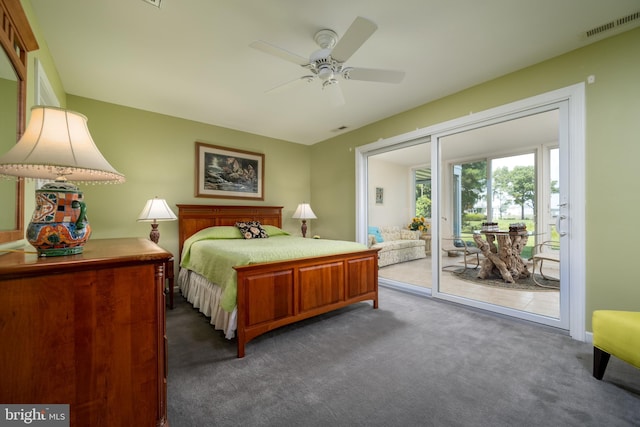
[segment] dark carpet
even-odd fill
[[[167,331],[169,344],[168,415],[171,427],[207,426],[640,426],[640,370],[612,357],[602,382],[592,378],[592,347],[552,329],[442,302],[380,288],[380,309],[374,311],[370,303],[360,303],[338,311],[273,331],[249,342],[244,360],[235,358],[235,342],[226,340],[220,331],[214,331],[207,319],[177,294],[175,310],[167,310]]]
[[[460,268],[455,271],[451,271],[457,278],[478,284],[494,287],[532,291],[558,291],[560,282],[556,280],[547,279],[536,273],[536,281],[543,286],[537,286],[533,279],[533,274],[525,278],[518,278],[514,283],[506,283],[501,277],[496,275],[483,279],[478,278],[477,275],[480,269],[469,268],[468,269]]]

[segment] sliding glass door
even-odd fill
[[[565,325],[561,306],[562,289],[559,235],[556,230],[554,218],[558,218],[560,188],[559,149],[563,137],[559,125],[560,109],[556,107],[438,138],[441,176],[440,197],[440,257],[437,288],[432,291],[435,296],[557,326]]]
[[[385,276],[388,271],[381,265],[380,284],[414,292],[567,330],[576,339],[585,340],[585,288],[584,85],[578,84],[369,144],[356,149],[357,222],[356,240],[369,243],[369,228],[393,222],[399,226],[408,225],[412,215],[426,217],[418,219],[423,226],[428,223],[429,233],[422,236],[432,249],[425,254],[426,264],[408,278]],[[394,152],[406,155],[398,174],[406,178],[396,188],[376,161],[392,162]],[[418,185],[426,178],[418,172],[428,170],[430,191]],[[403,261],[392,264],[399,270],[411,263]],[[418,154],[403,149],[421,145]],[[428,275],[424,287],[415,279]],[[389,197],[401,188],[402,198]],[[534,283],[516,283],[534,277]],[[428,198],[429,210],[422,210]],[[395,217],[386,216],[388,212],[394,212]]]

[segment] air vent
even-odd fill
[[[640,11],[635,13],[627,16],[623,18],[621,18],[616,21],[616,25],[623,25],[635,20],[640,19]]]
[[[161,0],[143,0],[143,1],[160,9],[161,5]]]
[[[342,125],[344,126],[341,126],[332,130],[332,132],[339,132],[347,129],[349,127]]]
[[[619,26],[624,25],[636,20],[640,19],[640,11],[627,16],[605,24],[601,25],[585,32],[587,37],[592,37],[601,33],[607,31],[611,30]]]

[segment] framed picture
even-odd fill
[[[264,164],[265,158],[264,154],[256,153],[196,142],[196,186],[195,197],[202,197],[242,199],[264,200]]]
[[[377,204],[383,204],[384,191],[383,188],[379,187],[376,187],[375,197],[376,203]]]

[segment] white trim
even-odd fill
[[[34,105],[40,105],[60,107],[60,103],[51,85],[39,59],[36,56],[35,61],[35,78]]]
[[[569,243],[571,260],[571,268],[569,272],[571,285],[569,302],[570,308],[570,333],[573,338],[580,341],[585,341],[586,267],[586,223],[585,208],[586,204],[585,169],[586,156],[585,131],[585,86],[583,82],[568,88],[567,98],[569,102],[569,147],[568,160],[571,173],[569,180],[569,197],[570,219]]]
[[[585,341],[585,246],[586,242],[585,229],[585,188],[584,184],[585,170],[585,89],[584,82],[494,108],[455,119],[362,146],[356,148],[356,237],[359,242],[366,243],[367,208],[366,191],[367,180],[366,159],[371,152],[395,145],[424,138],[431,138],[431,142],[437,141],[437,137],[472,129],[503,121],[508,117],[528,115],[537,110],[549,109],[549,105],[564,102],[568,102],[569,152],[568,161],[571,174],[568,184],[568,206],[570,210],[568,253],[570,257],[570,268],[564,272],[569,283],[568,320],[569,333],[576,340]],[[439,200],[440,172],[440,143],[433,143],[431,147],[432,191],[432,200]],[[531,315],[522,316],[523,312],[479,303],[464,299],[463,303],[474,306],[478,304],[502,314],[512,315],[545,324],[558,324],[551,318],[547,323],[543,316]],[[439,257],[434,257],[433,284],[438,283]],[[435,203],[432,207],[432,218],[440,218],[440,203]],[[432,239],[432,253],[440,254],[439,239]],[[432,225],[432,235],[439,236],[439,221],[433,220]],[[437,297],[449,298],[432,289],[432,296]]]
[[[585,335],[585,339],[584,341],[589,344],[593,344],[593,333],[591,332],[586,332]]]

